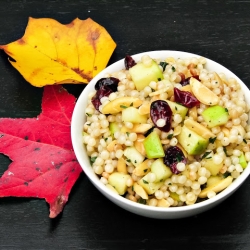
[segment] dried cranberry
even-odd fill
[[[193,96],[190,92],[186,91],[182,91],[177,88],[174,88],[174,94],[175,102],[179,103],[188,108],[191,108],[199,105],[200,103],[198,99],[197,101],[197,98]]]
[[[190,84],[190,78],[192,77],[189,77],[185,79],[182,78],[182,75],[181,77],[182,79],[180,83],[182,86],[185,86]],[[193,75],[195,76],[191,76],[194,78],[198,80],[199,80],[199,75]]]
[[[99,111],[99,108],[101,104],[101,101],[100,101],[102,97],[107,96],[108,96],[113,92],[110,88],[105,86],[101,86],[99,90],[98,89],[95,95],[92,99],[92,103],[97,111]]]
[[[125,58],[124,62],[125,66],[125,67],[127,70],[132,67],[136,65],[136,63],[132,57],[128,55],[126,55]]]
[[[184,155],[182,151],[179,147],[175,146],[171,146],[166,150],[164,158],[164,162],[169,168],[170,166],[171,171],[175,174],[179,174],[180,172],[177,168],[177,164],[180,162],[187,163],[187,160]]]
[[[117,88],[119,81],[120,80],[114,77],[108,77],[106,78],[102,78],[97,81],[95,85],[95,90],[99,90],[102,86],[107,86],[114,92],[118,91],[117,90]]]
[[[168,132],[171,128],[172,111],[169,105],[166,101],[160,100],[155,100],[157,101],[152,102],[150,108],[150,115],[151,119],[157,128],[161,130],[161,131]],[[161,119],[165,120],[165,125],[161,127],[159,127],[157,126],[157,122],[160,118]]]

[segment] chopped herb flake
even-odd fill
[[[164,69],[162,70],[165,71],[165,69],[168,64],[167,62],[160,62],[160,66]]]
[[[175,72],[176,70],[174,66],[172,66],[172,71]]]
[[[225,111],[228,112],[228,110],[229,109],[225,108]]]
[[[147,181],[143,179],[143,183],[148,184],[148,181]]]
[[[158,77],[158,81],[161,81],[163,79],[159,78]]]
[[[120,105],[121,108],[126,109],[127,107],[128,106],[122,105]]]
[[[169,134],[167,137],[167,139],[172,139],[173,135],[174,134]]]
[[[147,172],[148,169],[144,169],[143,171],[144,173]]]
[[[223,178],[226,178],[232,174],[230,172],[226,172],[223,174]]]
[[[223,150],[226,156],[228,157],[227,150],[225,146],[223,146]]]
[[[212,143],[212,145],[215,141],[217,137],[212,138],[211,136],[209,139],[209,143]]]
[[[130,105],[131,108],[133,105],[133,101]]]
[[[188,137],[191,137],[191,135],[190,133]]]
[[[243,139],[243,142],[247,144],[247,143],[246,139]]]
[[[179,154],[177,154],[176,157],[178,162],[181,162],[182,160],[182,156]]]
[[[131,160],[129,159],[125,160],[128,162],[131,162]]]
[[[146,200],[140,197],[137,202],[141,204],[145,204],[144,205],[146,204]]]
[[[201,158],[202,159],[207,158],[205,159],[210,159],[206,157],[212,152],[210,151],[207,152],[205,152]],[[210,158],[211,158],[211,157],[210,156]]]
[[[92,116],[92,114],[86,113],[87,116],[90,117]]]
[[[91,157],[90,160],[91,165],[93,165],[93,164],[97,158],[98,157]]]

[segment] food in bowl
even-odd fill
[[[168,57],[159,59],[145,54],[136,62],[133,57],[127,56],[124,61],[124,69],[114,72],[109,72],[95,82],[95,90],[89,93],[85,111],[86,119],[83,128],[83,143],[94,171],[104,185],[115,193],[135,202],[156,207],[176,207],[194,204],[214,197],[233,183],[242,173],[250,161],[250,127],[248,123],[249,104],[245,100],[244,92],[237,80],[217,71],[206,69],[206,59],[202,57]]]

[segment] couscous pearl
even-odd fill
[[[157,200],[157,199],[152,198],[151,200],[150,198],[148,205],[151,206],[155,206],[153,207],[157,206],[158,201]]]
[[[240,173],[238,171],[234,170],[231,174],[232,177],[236,179],[237,178],[239,177]]]
[[[234,165],[230,165],[228,168],[228,172],[230,172],[230,173],[234,171],[235,170],[235,166]]]
[[[137,134],[135,133],[130,133],[129,136],[129,140],[134,141],[138,140],[137,139]]]
[[[188,194],[187,192],[186,198],[188,201],[192,201],[196,198],[194,193],[193,192],[189,192]]]
[[[174,203],[174,199],[170,197],[168,197],[167,200],[170,204],[171,205],[175,204]]]
[[[186,167],[184,163],[182,162],[178,162],[180,163],[177,163],[176,167],[178,171],[182,172],[183,171],[184,171]]]
[[[205,167],[201,167],[198,171],[199,176],[205,176],[206,174],[206,168]]]
[[[236,164],[235,166],[235,170],[240,173],[244,170],[243,169],[241,165],[240,164]]]
[[[96,140],[94,138],[90,138],[88,142],[88,145],[91,146],[95,146],[96,144]]]
[[[124,144],[126,141],[126,136],[123,134],[118,137],[118,141],[120,144]]]
[[[130,187],[132,186],[134,182],[132,178],[128,178],[126,182],[126,184],[129,188]]]
[[[179,187],[175,184],[174,184],[170,186],[169,189],[171,192],[176,192],[178,188]]]
[[[129,140],[126,140],[124,144],[126,145],[124,146],[133,146],[133,142]]]
[[[168,186],[172,184],[172,180],[169,178],[165,180],[164,185]]]
[[[104,160],[108,159],[110,154],[109,153],[107,150],[103,150],[100,155],[103,160]]]
[[[187,181],[187,177],[184,175],[180,175],[182,176],[178,176],[178,182],[179,184],[183,184]]]
[[[123,156],[123,150],[119,149],[115,152],[115,156],[119,159]]]
[[[213,191],[208,191],[207,196],[209,199],[214,197],[215,195],[216,197],[216,193]]]
[[[172,175],[170,184],[171,182],[174,183],[178,183],[178,175]]]
[[[216,154],[214,154],[212,158],[214,163],[216,164],[220,164],[223,160],[223,159],[220,155]]]
[[[176,192],[179,196],[180,195],[184,193],[184,188],[183,187],[179,187]]]
[[[199,189],[200,187],[200,186],[199,182],[196,182],[196,181],[192,183],[191,188],[194,189]]]
[[[101,122],[100,123],[102,128],[106,128],[110,125],[109,124],[108,120],[101,120]]]
[[[176,146],[178,142],[177,137],[176,139],[175,137],[171,139],[169,144],[172,146]]]
[[[183,202],[187,201],[186,200],[186,194],[181,194],[180,196],[179,194],[179,199]]]
[[[134,128],[133,127],[133,123],[129,122],[125,122],[125,126],[130,129]]]
[[[150,182],[150,183],[155,181],[156,180],[156,176],[155,173],[151,173],[153,172],[149,173],[147,176],[148,178],[148,182]]]
[[[207,182],[207,178],[204,176],[200,176],[198,180],[198,183],[201,185],[205,184]]]
[[[166,123],[165,119],[158,119],[156,123],[157,127],[163,127],[167,124]]]
[[[108,181],[105,177],[101,177],[100,180],[102,183],[106,185],[107,183],[108,185]]]
[[[167,191],[164,192],[164,197],[165,199],[169,197],[170,195],[171,194]]]
[[[195,172],[199,169],[198,168],[195,164],[191,164],[187,167],[191,170],[189,171]]]
[[[157,190],[155,193],[155,197],[158,199],[163,199],[164,198],[164,194],[161,190]]]
[[[182,119],[181,115],[179,114],[175,114],[173,118],[173,120],[177,123],[181,123]]]
[[[192,185],[192,181],[189,179],[187,179],[184,185],[187,187],[190,187]]]
[[[104,168],[105,172],[110,173],[112,173],[114,170],[114,166],[111,164],[106,164]]]

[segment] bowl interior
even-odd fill
[[[79,97],[75,106],[72,118],[71,130],[71,134],[73,146],[76,156],[84,172],[95,186],[107,197],[115,203],[120,206],[135,213],[150,217],[159,218],[168,218],[168,214],[175,214],[175,218],[185,217],[193,214],[201,212],[217,204],[233,193],[244,181],[250,173],[250,163],[240,176],[228,187],[223,191],[212,198],[189,206],[165,208],[147,206],[130,201],[120,196],[115,194],[103,185],[93,170],[90,164],[89,159],[82,143],[82,134],[83,126],[86,120],[85,113],[87,102],[88,94],[94,90],[95,83],[107,73],[118,71],[124,68],[124,59],[122,59],[117,62],[109,66],[97,75],[85,88]],[[206,68],[210,71],[215,71],[218,73],[224,73],[228,78],[232,77],[236,79],[245,93],[246,100],[250,105],[250,92],[246,85],[232,72],[223,66],[207,58]],[[133,55],[132,56],[136,62],[140,60],[142,55],[146,54],[153,58],[157,58],[164,59],[168,57],[180,58],[193,57],[200,57],[199,55],[178,51],[151,51]]]

